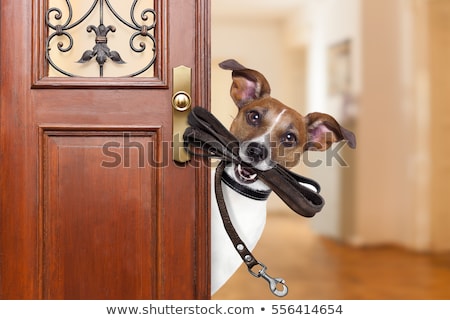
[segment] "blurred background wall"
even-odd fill
[[[224,1],[212,0],[212,111],[228,127],[237,111],[229,95],[231,80],[230,72],[216,67],[220,61],[233,57],[249,68],[258,70],[266,76],[272,86],[272,95],[303,114],[314,111],[332,114],[343,126],[356,132],[358,146],[356,150],[337,144],[333,152],[307,154],[308,163],[323,162],[319,167],[303,164],[294,169],[319,181],[326,204],[322,212],[309,221],[310,228],[316,233],[338,241],[358,246],[392,244],[423,252],[437,252],[450,250],[450,162],[447,158],[450,150],[450,45],[450,0],[230,0]],[[269,215],[290,210],[275,196],[270,196]]]

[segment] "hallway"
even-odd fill
[[[268,266],[268,274],[275,277],[281,277],[285,279],[289,288],[287,299],[317,300],[332,299],[450,299],[450,254],[420,254],[393,247],[357,248],[343,245],[316,235],[310,231],[306,220],[291,213],[282,213],[269,214],[265,231],[254,253],[257,258]],[[269,291],[266,281],[252,277],[243,265],[223,288],[214,295],[212,299],[276,299]]]

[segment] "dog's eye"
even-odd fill
[[[249,111],[246,116],[246,117],[248,124],[252,125],[253,126],[259,126],[261,122],[261,115],[258,111],[252,110],[254,111]]]
[[[291,132],[287,132],[284,136],[282,136],[281,140],[281,144],[286,147],[294,147],[297,143],[297,139],[296,135]]]

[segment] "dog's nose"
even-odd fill
[[[269,153],[267,148],[262,144],[255,142],[251,142],[247,147],[246,151],[247,155],[251,160],[254,163],[259,162],[266,159],[267,158]]]

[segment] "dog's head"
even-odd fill
[[[239,111],[232,123],[230,130],[241,143],[240,155],[243,161],[250,163],[259,170],[267,170],[271,168],[277,163],[289,168],[297,165],[303,152],[309,150],[325,151],[335,142],[342,140],[347,140],[350,147],[354,148],[356,143],[354,134],[339,125],[337,121],[330,115],[316,112],[303,116],[296,111],[270,96],[270,86],[267,80],[260,72],[246,68],[234,60],[227,60],[219,64],[222,69],[232,70],[232,82],[230,94]]]

